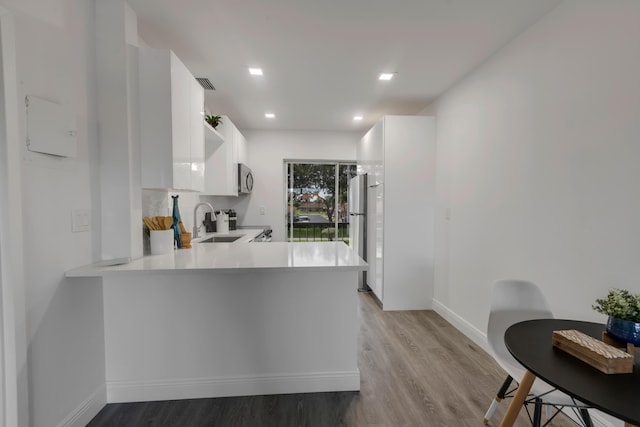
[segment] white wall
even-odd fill
[[[637,140],[640,133],[640,56],[636,53],[640,40],[640,3],[634,0],[567,0],[450,90],[423,113],[437,112],[437,164],[436,277],[435,298],[441,309],[473,333],[486,331],[491,283],[499,278],[526,278],[540,284],[557,317],[604,321],[604,317],[591,310],[592,303],[614,286],[640,293],[640,244],[640,200],[638,196],[640,145]],[[451,208],[451,220],[445,220],[446,209]]]
[[[286,241],[285,214],[285,181],[284,160],[339,160],[356,161],[356,145],[360,138],[361,134],[349,132],[293,131],[275,131],[241,130],[247,140],[248,152],[248,164],[252,170],[254,178],[254,189],[250,195],[239,197],[238,203],[234,207],[238,212],[238,223],[245,225],[270,225],[273,230],[273,241]],[[264,215],[260,214],[260,207],[264,207]]]
[[[15,13],[18,101],[22,180],[23,240],[24,244],[26,311],[27,365],[21,367],[20,374],[28,376],[28,426],[54,426],[64,422],[84,425],[106,399],[104,388],[104,341],[102,307],[102,288],[98,280],[71,280],[63,278],[65,270],[92,262],[98,251],[98,229],[81,233],[71,233],[71,209],[78,208],[99,212],[97,193],[97,134],[94,42],[94,2],[77,0],[32,2],[42,4],[42,9],[31,8],[24,14],[18,11],[23,2],[15,1],[3,2]],[[26,144],[24,94],[46,98],[66,105],[76,112],[77,125],[78,157],[72,160],[27,152]]]

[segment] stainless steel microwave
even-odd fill
[[[246,194],[251,193],[254,184],[253,177],[251,169],[247,166],[243,164],[238,164],[238,194]]]

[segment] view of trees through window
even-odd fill
[[[335,163],[287,162],[287,213],[288,241],[295,241],[342,240],[348,243],[348,185],[351,178],[356,175],[356,163],[339,162]]]

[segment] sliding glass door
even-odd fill
[[[347,213],[348,187],[349,179],[356,175],[356,166],[354,162],[323,162],[301,161],[285,161],[287,174],[286,194],[287,212],[286,216],[288,241],[329,241],[340,240],[348,242],[348,217]]]

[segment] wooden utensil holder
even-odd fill
[[[187,248],[191,248],[192,246],[191,245],[192,233],[188,232],[184,232],[180,234],[181,244],[182,244],[181,248],[185,249]]]

